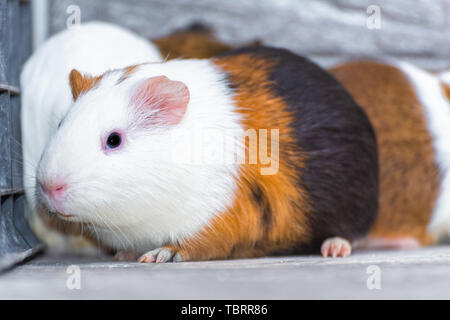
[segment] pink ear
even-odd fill
[[[137,108],[139,121],[148,126],[156,124],[162,124],[175,125],[180,121],[185,113],[190,98],[190,94],[188,88],[183,82],[171,80],[165,76],[156,76],[144,80],[138,84],[132,96],[131,101],[133,105]]]

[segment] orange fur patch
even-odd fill
[[[432,138],[428,130],[423,108],[409,80],[399,69],[378,62],[360,61],[341,65],[329,70],[353,96],[356,102],[365,110],[371,121],[376,133],[379,152],[380,174],[380,196],[378,217],[370,235],[374,237],[392,238],[413,237],[419,240],[423,245],[432,241],[426,230],[430,220],[438,194],[439,186],[438,169],[435,162],[435,155],[432,143]]]
[[[239,177],[236,177],[238,184],[234,202],[227,212],[223,212],[193,238],[173,248],[180,252],[185,260],[197,260],[262,256],[275,253],[292,251],[295,246],[308,240],[310,236],[306,216],[309,210],[306,192],[298,188],[299,178],[299,169],[305,161],[294,139],[293,130],[289,125],[294,120],[283,99],[270,92],[266,86],[271,64],[266,60],[249,55],[242,55],[212,60],[221,68],[229,74],[231,82],[236,89],[234,100],[243,119],[243,127],[247,129],[279,129],[279,171],[273,175],[260,175],[261,164],[241,164]],[[267,151],[271,152],[270,142]],[[245,146],[249,148],[248,138]]]
[[[450,85],[446,84],[447,83],[442,83],[442,88],[444,92],[445,95],[449,101],[450,103]]]
[[[69,80],[74,101],[79,97],[79,95],[84,93],[92,89],[102,78],[102,76],[95,76],[95,77],[88,75],[83,75],[78,71],[74,68],[69,75]]]
[[[137,70],[138,66],[139,65],[132,65],[125,68],[124,67],[124,71],[121,77],[119,78],[118,83],[120,83],[128,78]]]
[[[223,43],[214,36],[210,30],[206,29],[207,30],[197,30],[193,31],[189,30],[185,31],[177,31],[169,35],[151,40],[159,49],[163,57],[167,60],[182,58],[188,59],[189,58],[202,59],[215,57],[221,54],[237,47],[232,45]],[[239,45],[238,47],[250,45],[259,45],[262,43],[258,40]]]
[[[213,57],[219,54],[232,49],[232,46],[223,43],[219,41],[213,36],[209,30],[203,30],[199,31],[178,31],[164,37],[153,39],[152,42],[157,45],[163,57],[164,57],[168,60],[179,58],[196,58],[200,59]]]

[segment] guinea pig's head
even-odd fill
[[[170,170],[175,170],[171,164],[170,153],[166,152],[173,141],[172,131],[177,129],[184,118],[190,99],[189,90],[183,82],[172,80],[162,75],[150,77],[130,77],[127,73],[130,69],[110,71],[99,77],[84,76],[74,69],[69,76],[74,102],[47,145],[39,163],[36,180],[36,195],[39,203],[50,212],[56,213],[62,219],[77,222],[84,222],[101,225],[128,226],[139,223],[142,217],[138,214],[157,204],[159,198],[164,198],[168,188],[177,182],[171,180]]]

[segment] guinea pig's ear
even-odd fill
[[[92,88],[100,81],[102,76],[93,77],[89,75],[82,75],[78,70],[74,69],[72,69],[69,76],[69,80],[74,101],[78,98],[79,95],[88,91]]]
[[[165,76],[156,76],[144,80],[135,87],[131,100],[133,106],[137,108],[139,120],[143,125],[150,126],[158,123],[161,124],[174,125],[179,123],[186,111],[190,98],[190,94],[188,88],[183,82],[171,80]]]

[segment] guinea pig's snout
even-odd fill
[[[37,186],[40,190],[42,204],[47,207],[49,211],[57,214],[63,218],[69,218],[74,216],[66,213],[66,203],[68,184],[62,179],[50,178],[46,177],[37,179]]]
[[[47,195],[51,200],[56,201],[60,201],[64,196],[66,192],[67,188],[67,184],[59,180],[47,181],[49,180],[45,181],[39,181],[39,185],[45,195]]]

